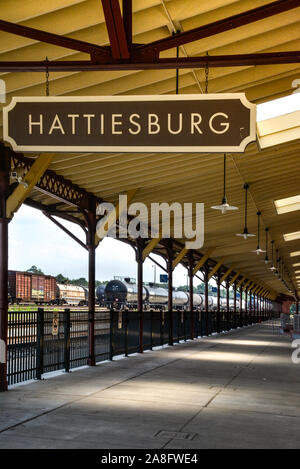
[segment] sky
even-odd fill
[[[22,205],[10,223],[9,228],[9,269],[24,271],[35,265],[47,274],[56,276],[60,273],[69,278],[88,277],[88,252],[78,244],[49,220],[39,211]],[[133,248],[122,242],[106,237],[100,244],[96,251],[96,280],[111,280],[115,275],[136,278],[136,269],[135,254]],[[300,93],[296,93],[290,96],[275,101],[262,104],[257,106],[257,121],[263,120],[300,109]],[[154,274],[156,274],[156,281],[159,282],[159,275],[165,272],[157,266],[155,273],[154,264],[151,260],[147,259],[144,263],[144,282],[154,281]],[[179,264],[174,271],[173,278],[174,286],[187,285],[187,270]],[[82,240],[84,240],[82,229],[72,223],[62,222],[67,227]],[[158,262],[165,265],[165,261],[158,256],[152,255]],[[195,277],[194,286],[201,282]]]

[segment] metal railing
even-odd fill
[[[214,312],[196,311],[145,311],[141,313],[132,310],[126,311],[111,310],[107,312],[103,311],[95,311],[95,354],[96,362],[111,359],[118,355],[127,355],[167,344],[171,344],[213,334],[256,323],[270,318],[269,313],[260,314],[256,312],[246,313],[227,311]],[[33,379],[41,379],[43,374],[59,370],[69,371],[73,368],[87,365],[89,354],[88,329],[89,325],[88,311],[71,311],[67,309],[60,311],[45,311],[41,308],[36,311],[21,311],[9,313],[8,329],[8,355],[7,372],[9,385]]]

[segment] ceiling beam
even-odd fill
[[[279,0],[263,6],[249,10],[245,12],[222,19],[172,36],[155,41],[149,44],[138,47],[138,50],[142,56],[146,56],[150,54],[154,54],[158,57],[160,52],[166,50],[177,47],[181,45],[209,37],[254,22],[295,8],[300,6],[300,0]]]
[[[236,289],[238,289],[242,284],[246,278],[246,276],[242,276],[242,277],[238,282],[236,286]]]
[[[132,0],[123,0],[122,6],[123,20],[127,41],[128,48],[130,49],[132,45]]]
[[[71,206],[77,207],[81,209],[88,209],[90,202],[94,197],[99,204],[102,200],[96,197],[82,188],[62,176],[57,174],[52,170],[47,169],[39,180],[35,185],[36,189],[61,201]],[[20,153],[16,153],[9,149],[13,169],[19,166],[24,168],[25,172],[27,173],[35,162],[35,159],[27,157]],[[0,144],[0,148],[5,146]]]
[[[2,20],[0,20],[0,30],[6,32],[38,41],[85,53],[89,54],[92,56],[102,57],[106,57],[110,56],[109,48],[104,47],[94,44],[74,39],[48,32],[17,24]]]
[[[120,8],[119,0],[102,0],[102,5],[105,18],[106,25],[109,37],[111,47],[111,51],[113,59],[129,59],[129,53],[127,40],[127,36],[125,30]]]
[[[149,257],[149,255],[161,240],[162,238],[163,237],[160,237],[156,238],[152,238],[150,241],[143,250],[142,256],[143,258],[144,261],[148,255]]]
[[[167,58],[152,60],[138,60],[133,56],[131,60],[125,61],[96,60],[88,61],[31,61],[4,61],[0,62],[0,72],[45,72],[46,67],[50,72],[95,71],[141,70],[186,69],[197,69],[209,67],[238,67],[245,66],[266,65],[285,64],[300,63],[300,51],[289,51],[287,52],[279,52],[210,56]]]
[[[230,266],[220,279],[220,284],[227,278],[234,268],[233,266]]]
[[[35,159],[32,165],[25,175],[22,182],[18,184],[18,185],[12,194],[8,198],[6,204],[6,209],[7,217],[11,218],[13,215],[20,207],[24,201],[41,178],[50,164],[54,156],[53,154],[48,154],[44,155],[40,155],[37,159]]]
[[[189,250],[190,249],[188,249],[184,247],[178,254],[174,260],[173,259],[172,265],[172,269],[176,269],[175,268],[185,256]]]
[[[205,263],[209,258],[212,253],[216,248],[214,247],[210,247],[212,248],[209,248],[196,265],[193,270],[193,275],[195,275],[198,271]]]
[[[210,280],[217,271],[222,265],[224,261],[226,258],[224,255],[220,260],[213,268],[209,273],[208,276],[208,280]]]
[[[51,216],[48,212],[44,211],[43,210],[43,214],[51,221],[69,236],[74,240],[82,247],[87,250],[88,250],[87,245],[84,243],[76,236],[69,230],[57,220]]]
[[[229,282],[229,286],[234,285],[232,284],[236,281],[240,274],[239,270],[231,279]]]

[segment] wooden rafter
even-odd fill
[[[257,21],[295,8],[300,6],[300,0],[280,0],[271,3],[221,20],[205,25],[165,38],[159,40],[146,45],[141,46],[137,49],[144,55],[151,53],[159,54],[162,51],[177,47],[181,45],[205,38]]]
[[[235,67],[259,65],[289,64],[296,63],[300,63],[300,51],[291,51],[287,52],[280,52],[245,54],[210,56],[190,57],[168,58],[153,60],[137,60],[133,57],[130,61],[101,61],[86,61],[82,60],[78,61],[4,61],[0,62],[0,72],[44,72],[46,68],[51,72],[96,71],[138,70],[188,69],[206,68],[206,66],[213,67]]]
[[[120,8],[119,1],[117,0],[102,0],[102,4],[105,18],[106,25],[110,41],[111,46],[111,50],[113,59],[129,59],[129,51],[127,41],[127,36],[125,30]]]

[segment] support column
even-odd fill
[[[255,321],[257,324],[258,320],[258,295],[256,294],[254,298],[255,298],[255,306],[256,304],[255,311]]]
[[[95,262],[96,248],[95,244],[96,224],[96,206],[94,207],[92,206],[87,215],[87,220],[88,232],[87,237],[88,259],[88,329],[89,347],[89,351],[88,366],[95,366],[96,361],[95,358]],[[95,201],[91,201],[91,205],[93,205]]]
[[[208,297],[208,285],[209,281],[208,279],[209,269],[207,265],[205,265],[204,271],[204,275],[205,293],[205,335],[208,336],[209,334],[209,316]]]
[[[249,292],[249,323],[252,324],[252,298],[251,289]]]
[[[236,287],[236,280],[234,283],[233,289],[234,287],[234,304],[233,308],[234,318],[234,327],[237,327],[236,314],[237,310],[236,305],[237,299],[236,292],[237,294]]]
[[[243,325],[243,318],[242,303],[242,285],[240,288],[240,313],[239,317],[240,315],[240,321],[239,319],[240,325],[241,328]]]
[[[192,251],[189,251],[188,258],[188,262],[189,262],[188,266],[189,286],[189,309],[191,321],[191,339],[194,339],[195,334],[194,327],[194,313],[193,294],[194,294],[193,289],[193,272],[194,264],[193,255]]]
[[[6,201],[8,193],[9,184],[10,158],[8,152],[5,148],[1,148],[0,165],[0,391],[6,391],[8,386],[7,381],[7,346],[8,324],[8,227],[9,219],[6,218]]]
[[[247,303],[248,299],[248,288],[246,288],[245,291],[245,311],[246,325],[250,324],[249,323],[248,318],[248,307]]]
[[[168,240],[167,255],[167,261],[168,283],[168,303],[169,325],[169,339],[168,343],[169,345],[173,345],[173,265],[172,267],[174,254],[173,253],[173,247],[172,240],[170,239]]]
[[[143,354],[143,258],[144,240],[141,238],[137,238],[136,260],[137,262],[137,305],[139,320],[139,352]]]
[[[230,285],[229,284],[229,280],[227,280],[226,283],[226,320],[227,330],[230,330],[231,326],[229,322],[230,316],[229,298],[229,289]]]
[[[261,297],[259,294],[259,322],[261,321],[262,311],[262,304]]]
[[[220,289],[221,283],[220,281],[221,277],[220,273],[218,273],[217,278],[217,332],[220,333],[221,331],[221,310],[220,293]]]
[[[298,314],[299,310],[299,303],[297,298],[296,303],[296,314]]]

